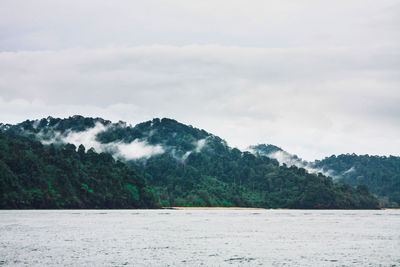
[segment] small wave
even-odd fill
[[[238,257],[237,257],[233,258],[230,258],[224,261],[228,262],[232,262],[233,261],[241,263],[245,262],[249,262],[255,260],[255,258]]]

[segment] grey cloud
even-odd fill
[[[136,47],[120,47],[100,49],[74,49],[58,51],[28,52],[0,52],[0,65],[3,74],[0,79],[2,121],[23,120],[28,114],[64,116],[80,113],[84,115],[103,116],[109,119],[122,119],[133,123],[154,117],[171,117],[206,129],[227,139],[233,145],[243,148],[253,143],[269,142],[279,144],[292,142],[290,150],[307,158],[318,157],[346,148],[356,152],[368,153],[371,145],[355,144],[354,139],[366,141],[372,138],[387,138],[382,143],[382,150],[373,149],[377,154],[387,150],[394,154],[399,144],[395,134],[399,130],[397,101],[400,97],[397,81],[386,77],[385,67],[371,65],[366,76],[364,61],[357,63],[361,57],[380,53],[381,49],[374,47],[359,49],[352,48],[328,49],[317,48],[283,49],[228,47],[215,45],[197,46],[180,47],[166,46]],[[315,152],[311,152],[299,147],[301,143]],[[310,142],[315,142],[317,136],[319,143],[315,146]],[[342,142],[342,145],[332,146],[336,142]],[[327,63],[336,58],[335,63]]]
[[[0,12],[0,23],[3,27],[0,50],[24,50],[63,49],[73,47],[95,48],[110,45],[144,45],[163,44],[178,45],[218,43],[224,45],[231,45],[267,47],[334,46],[364,45],[371,42],[390,43],[397,39],[399,6],[396,0],[379,1],[369,0],[336,1],[332,2],[312,0],[286,1],[266,1],[256,0],[251,2],[226,0],[193,2],[173,0],[161,1],[156,0],[140,1],[119,0],[115,3],[103,0],[61,0],[56,2],[48,0],[27,1],[15,0],[2,0]]]
[[[0,122],[15,122],[49,116],[62,117],[79,114],[135,123],[155,117],[170,117],[207,130],[228,140],[231,145],[243,148],[256,143],[272,143],[285,146],[288,150],[309,160],[332,154],[347,152],[385,154],[398,154],[400,147],[399,131],[400,69],[399,55],[400,39],[398,32],[400,6],[397,1],[360,0],[327,2],[315,1],[227,1],[119,1],[117,5],[108,1],[59,1],[41,0],[35,1],[3,0],[0,9],[0,96]]]

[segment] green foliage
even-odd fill
[[[359,155],[351,154],[345,154],[347,155],[332,156],[316,162],[317,167],[334,170],[339,177],[340,175],[340,181],[351,185],[355,187],[357,186],[357,191],[361,193],[369,189],[380,198],[382,206],[389,207],[400,207],[400,157],[388,156],[390,157],[380,156]],[[366,187],[361,185],[366,185]]]
[[[129,184],[128,183],[125,187],[125,189],[127,189],[131,196],[132,197],[137,201],[140,199],[138,189],[136,187]]]
[[[98,154],[91,150],[85,153],[85,149],[81,145],[77,153],[74,145],[67,144],[56,149],[52,146],[45,146],[38,142],[32,141],[22,137],[12,139],[0,133],[0,208],[147,208],[156,207],[154,193],[148,188],[144,179],[137,170],[127,167],[123,162],[115,161],[109,154]]]
[[[168,144],[174,148],[173,153],[166,153],[152,157],[145,162],[139,165],[143,173],[157,193],[156,199],[163,205],[180,206],[244,206],[274,208],[378,208],[378,203],[375,198],[365,190],[357,190],[350,187],[343,191],[342,185],[333,183],[331,178],[320,175],[310,174],[304,169],[293,167],[279,166],[277,161],[260,155],[256,156],[250,153],[230,148],[222,139],[197,129],[180,124],[172,120],[164,119],[160,121],[155,120],[135,126],[143,133],[148,132],[159,133],[161,140],[168,140]],[[199,151],[195,150],[193,144],[200,138],[207,140],[205,147]],[[192,153],[185,159],[180,159],[175,155],[183,155],[188,149]],[[171,133],[175,133],[171,139]],[[278,149],[271,146],[270,149]],[[134,166],[138,163],[130,163]]]
[[[113,124],[100,118],[95,119],[74,116],[67,119],[59,119],[49,118],[38,121],[27,121],[8,128],[4,144],[0,143],[4,156],[0,161],[1,181],[6,189],[1,191],[3,207],[33,207],[25,201],[40,201],[40,194],[32,192],[28,194],[23,190],[41,189],[43,202],[49,207],[61,207],[63,202],[65,207],[104,207],[117,208],[154,206],[154,201],[163,206],[237,206],[279,208],[378,208],[378,201],[364,188],[354,188],[345,185],[333,183],[331,178],[320,175],[310,174],[304,169],[293,167],[279,166],[278,162],[260,154],[256,156],[228,146],[224,140],[205,131],[194,128],[170,119],[156,119],[141,123],[133,127],[121,122]],[[107,130],[98,134],[96,138],[101,143],[143,141],[153,145],[162,145],[165,153],[142,160],[127,162],[127,165],[113,159],[108,153],[97,154],[92,148],[85,152],[84,146],[79,146],[77,153],[74,145],[54,146],[43,146],[39,143],[27,140],[45,136],[50,139],[57,135],[53,132],[83,131],[96,125],[97,122],[107,126]],[[277,151],[281,149],[271,145],[259,148],[269,152]],[[24,135],[27,139],[21,140]]]

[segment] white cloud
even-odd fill
[[[102,132],[106,131],[109,128],[98,121],[94,127],[90,128],[85,131],[67,131],[66,133],[62,133],[55,131],[53,136],[50,138],[45,138],[42,132],[38,132],[38,137],[43,144],[58,143],[68,143],[73,144],[77,147],[82,144],[87,149],[94,148],[96,152],[107,152],[112,154],[116,158],[121,158],[125,160],[133,160],[145,158],[148,158],[154,155],[161,154],[165,152],[161,145],[150,145],[144,140],[140,140],[136,139],[129,143],[125,143],[119,141],[107,143],[100,143],[97,139],[97,135]]]
[[[107,128],[103,124],[99,123],[96,123],[95,127],[91,128],[86,131],[80,132],[76,132],[72,131],[68,132],[66,136],[61,136],[61,141],[64,143],[69,143],[73,144],[77,147],[81,144],[83,144],[87,149],[92,148],[93,148],[98,152],[104,152],[105,148],[102,144],[97,141],[96,137],[100,132],[104,132]]]
[[[352,167],[342,173],[345,175],[346,174],[352,173],[356,171],[355,167]]]
[[[195,150],[197,153],[201,152],[201,151],[205,145],[206,143],[206,139],[201,139],[196,142],[196,146]]]
[[[381,48],[370,47],[361,50],[353,48],[311,49],[272,49],[213,46],[178,47],[165,46],[112,48],[93,50],[77,49],[53,52],[17,52],[0,53],[0,64],[3,74],[0,79],[0,89],[2,93],[0,119],[4,122],[15,122],[30,118],[79,114],[135,123],[155,117],[171,117],[207,130],[228,140],[231,145],[243,148],[256,143],[272,143],[285,146],[291,151],[308,159],[347,152],[383,154],[399,154],[400,140],[395,133],[399,131],[400,100],[399,79],[391,74],[400,72],[391,61],[388,67],[377,65],[361,56],[366,55],[371,58],[398,52],[391,50],[383,52]]]
[[[331,170],[325,170],[321,168],[317,168],[312,165],[312,163],[303,161],[301,159],[293,157],[294,156],[284,151],[277,151],[272,153],[265,155],[270,158],[275,159],[278,161],[280,165],[286,164],[288,166],[295,166],[299,168],[302,168],[306,170],[310,173],[317,173],[315,174],[321,173],[325,175],[325,176],[329,176],[333,178],[338,180],[339,176],[335,175],[335,171]]]
[[[123,143],[121,142],[108,144],[108,146],[111,146],[117,148],[117,154],[116,152],[117,157],[121,157],[127,160],[131,160],[143,158],[148,158],[154,155],[160,154],[164,153],[164,148],[160,145],[150,145],[145,141],[144,141],[135,140],[130,143]]]
[[[400,147],[400,104],[400,64],[399,1],[383,1],[361,0],[324,2],[318,1],[196,1],[119,1],[117,5],[108,1],[39,1],[3,0],[0,9],[0,74],[0,122],[13,122],[49,116],[64,117],[76,114],[126,121],[133,124],[156,117],[169,117],[204,129],[226,139],[231,145],[243,148],[255,143],[274,143],[308,160],[346,152],[399,155]]]
[[[91,48],[112,45],[147,45],[160,44],[167,45],[212,44],[266,47],[322,46],[331,45],[345,45],[377,43],[388,43],[397,40],[399,3],[395,0],[378,1],[372,0],[331,1],[306,0],[290,1],[254,0],[250,2],[242,0],[209,0],[197,1],[171,0],[162,1],[158,0],[137,1],[133,0],[119,0],[114,3],[104,0],[61,0],[57,1],[45,0],[28,1],[14,0],[2,0],[0,12],[0,25],[6,26],[1,28],[2,38],[0,50],[25,50],[62,49],[74,47],[84,47]]]

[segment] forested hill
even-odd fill
[[[358,155],[354,154],[344,154],[337,156],[334,155],[323,159],[310,162],[305,161],[296,156],[289,153],[276,146],[261,144],[250,148],[254,154],[267,156],[289,166],[295,166],[304,168],[310,172],[319,173],[319,172],[332,177],[338,182],[346,183],[355,186],[363,184],[367,185],[371,192],[379,197],[382,206],[389,207],[400,207],[400,157],[390,156],[389,157],[383,156]]]
[[[81,145],[76,152],[75,145],[67,144],[56,148],[52,145],[44,146],[39,142],[26,139],[22,137],[12,138],[6,136],[0,132],[0,208],[152,208],[157,207],[154,196],[154,191],[146,185],[146,181],[137,170],[128,167],[122,162],[117,162],[108,154],[103,153],[99,154],[92,149],[87,150]]]
[[[109,154],[125,162],[132,168],[139,168],[142,175],[155,191],[157,203],[163,206],[241,206],[277,208],[378,208],[378,203],[365,186],[352,187],[346,184],[334,183],[331,178],[318,174],[310,174],[303,168],[280,166],[276,160],[260,155],[256,156],[251,153],[229,147],[224,140],[205,131],[168,119],[155,119],[133,126],[128,125],[122,122],[114,123],[99,118],[95,119],[75,116],[66,119],[47,118],[35,121],[28,121],[15,125],[4,125],[0,127],[9,138],[24,137],[31,140],[38,140],[45,144],[53,144],[61,156],[66,143],[71,143],[78,147],[81,143],[88,148],[92,147],[103,155]]]
[[[332,156],[315,162],[315,166],[327,169],[333,170],[337,173],[341,173],[339,180],[354,186],[361,184],[364,184],[368,186],[372,193],[378,195],[383,205],[390,207],[400,207],[400,157],[390,156],[389,157],[383,156],[357,155],[353,154],[344,154],[346,155]]]

